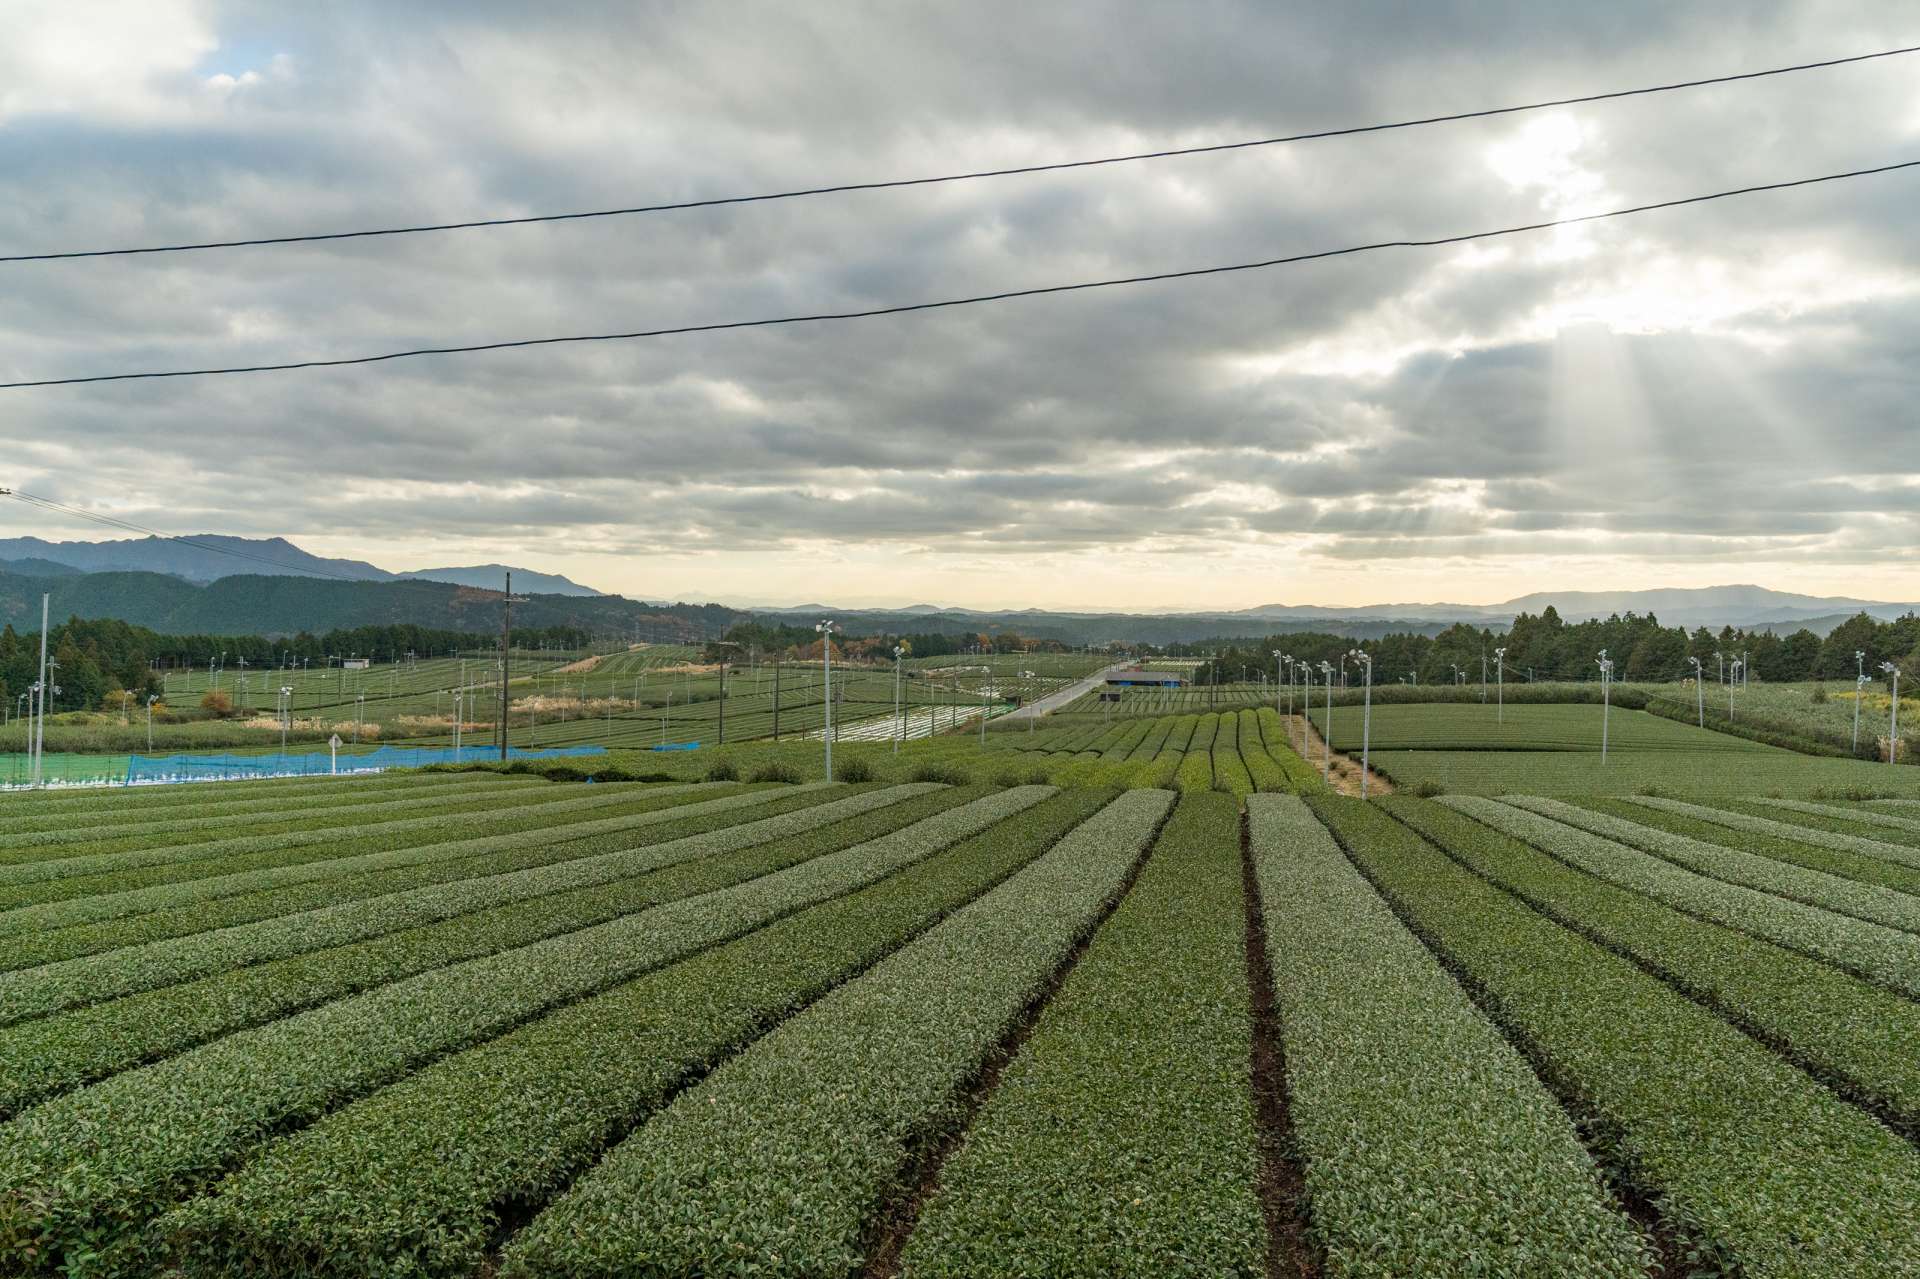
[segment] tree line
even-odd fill
[[[1692,677],[1696,657],[1708,678],[1719,678],[1735,658],[1745,661],[1750,678],[1774,683],[1853,679],[1858,666],[1877,678],[1881,662],[1893,661],[1907,679],[1920,679],[1920,615],[1910,613],[1894,621],[1882,621],[1862,612],[1842,623],[1823,639],[1804,627],[1786,636],[1725,626],[1718,631],[1661,626],[1654,615],[1627,614],[1569,624],[1550,606],[1537,615],[1522,613],[1505,631],[1459,623],[1431,637],[1403,632],[1365,641],[1322,632],[1289,633],[1261,638],[1243,637],[1168,646],[1169,655],[1203,657],[1194,679],[1201,684],[1273,677],[1275,649],[1317,667],[1322,661],[1339,668],[1345,654],[1357,648],[1372,657],[1375,683],[1448,684],[1460,676],[1477,685],[1484,667],[1488,681],[1495,679],[1495,649],[1504,647],[1507,682],[1587,681],[1599,678],[1598,656],[1603,649],[1614,663],[1615,678],[1639,682],[1672,682]]]
[[[404,624],[363,626],[287,636],[166,635],[115,619],[74,619],[54,626],[48,634],[48,655],[57,664],[51,681],[59,690],[48,703],[51,711],[82,710],[120,706],[126,693],[139,702],[161,692],[160,669],[206,669],[211,662],[237,669],[242,659],[254,670],[325,662],[330,658],[362,657],[389,663],[411,652],[420,657],[475,651],[498,652],[499,634],[466,632]],[[38,676],[39,632],[18,633],[11,624],[0,629],[0,695],[21,707],[20,695],[28,691]],[[580,627],[559,626],[513,630],[515,649],[545,647],[575,650],[587,647],[591,634]]]

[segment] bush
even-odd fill
[[[921,765],[914,770],[910,779],[915,782],[932,782],[958,786],[971,784],[971,775],[964,769],[952,764],[944,763],[929,763]]]
[[[232,716],[234,712],[233,702],[228,694],[215,690],[209,690],[199,701],[200,708],[214,718],[224,719]]]
[[[836,769],[834,780],[849,783],[864,783],[874,780],[874,771],[870,761],[858,756],[841,762]]]
[[[1812,692],[1810,700],[1814,704],[1818,705],[1825,704],[1829,701],[1829,697],[1824,685],[1817,685]]]
[[[740,779],[739,767],[730,759],[722,758],[715,761],[705,772],[704,779],[709,782],[734,782]]]
[[[1417,797],[1432,798],[1446,793],[1446,786],[1433,779],[1429,778],[1420,780],[1409,792]]]
[[[779,762],[771,762],[760,765],[750,776],[748,780],[755,783],[769,783],[798,784],[802,780],[798,771],[790,765]]]

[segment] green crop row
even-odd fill
[[[1508,796],[1503,802],[1637,849],[1704,876],[1756,889],[1808,905],[1908,932],[1920,931],[1920,899],[1894,890],[1763,856],[1718,842],[1703,841],[1553,799]]]
[[[483,1042],[539,1014],[727,941],[802,908],[857,890],[1033,806],[1051,793],[1043,787],[996,793],[865,844],[809,860],[750,882],[394,983],[239,1034],[34,1107],[0,1129],[0,1271],[16,1274],[57,1274],[74,1257],[91,1275],[148,1275],[156,1268],[154,1217],[195,1192],[265,1139],[403,1076],[433,1058]]]
[[[0,819],[0,830],[13,831],[44,829],[62,824],[100,820],[143,820],[224,806],[305,802],[316,796],[373,795],[410,788],[417,780],[409,773],[250,780],[244,783],[206,782],[131,788],[97,788],[14,793],[6,798],[7,817]],[[520,777],[521,784],[533,785],[538,779]]]
[[[1268,754],[1283,771],[1287,780],[1286,789],[1303,794],[1323,792],[1329,790],[1321,769],[1315,767],[1294,749],[1280,716],[1270,707],[1262,707],[1257,713],[1262,738]]]
[[[1640,1236],[1615,1206],[1563,1113],[1517,1053],[1349,863],[1327,831],[1298,798],[1261,795],[1248,800],[1250,832],[1283,1043],[1290,1114],[1305,1172],[1313,1233],[1332,1276],[1640,1276],[1646,1261]],[[1346,836],[1368,841],[1373,823],[1348,822]]]
[[[636,832],[653,841],[682,837],[731,823],[734,809],[753,808],[752,816],[769,816],[822,802],[833,794],[821,785],[743,790],[733,785],[702,785],[632,817],[566,823],[548,831],[532,831],[471,841],[468,854],[361,869],[330,878],[315,878],[205,899],[187,895],[179,904],[0,939],[0,972],[51,964],[117,949],[227,928],[457,880],[508,873],[633,846]]]
[[[496,906],[325,949],[311,949],[178,985],[162,987],[0,1030],[0,1113],[11,1113],[43,1098],[233,1031],[423,972],[525,945],[702,893],[716,891],[886,834],[978,796],[976,792],[940,789],[869,811],[782,829],[775,823],[751,823],[761,830],[730,829],[607,860],[566,891]]]
[[[1893,831],[1904,837],[1920,836],[1920,820],[1857,806],[1852,807],[1798,800],[1767,798],[1748,801],[1743,805],[1749,812],[1756,806],[1795,824],[1808,824],[1815,829],[1838,829],[1846,833],[1861,834],[1871,838],[1893,839]],[[1901,838],[1896,842],[1911,843],[1911,838]]]
[[[765,816],[738,796],[707,816],[705,832],[667,840],[629,836],[620,847],[507,874],[481,876],[103,953],[49,966],[0,975],[0,1022],[14,1021],[302,953],[344,945],[545,896],[608,883],[696,857],[710,856],[809,831],[892,803],[924,787],[873,790],[804,807],[776,816]]]
[[[195,842],[204,831],[241,827],[251,833],[266,833],[273,827],[301,828],[303,822],[317,827],[342,816],[351,819],[338,825],[358,824],[376,817],[428,808],[442,808],[453,804],[490,806],[524,799],[528,783],[481,773],[444,780],[424,780],[394,797],[339,794],[263,805],[192,807],[186,815],[110,823],[64,819],[52,828],[0,836],[0,868],[128,848]]]
[[[1580,806],[1646,826],[1716,844],[1727,845],[1780,861],[1871,884],[1878,884],[1912,893],[1920,893],[1920,869],[1851,851],[1830,849],[1793,838],[1737,830],[1682,814],[1650,808],[1611,797],[1574,798]]]
[[[1214,788],[1243,799],[1255,790],[1251,775],[1242,757],[1240,738],[1240,717],[1230,711],[1221,715],[1213,749]]]
[[[1119,740],[1103,752],[1103,759],[1109,762],[1125,762],[1155,728],[1153,721],[1143,721],[1125,726],[1125,730]]]
[[[1782,1279],[1839,1279],[1920,1272],[1920,1151],[1710,1011],[1622,958],[1562,927],[1450,860],[1372,803],[1317,797],[1310,802],[1338,833],[1350,854],[1430,946],[1463,975],[1509,1033],[1519,1039],[1601,1146],[1614,1171],[1659,1206],[1679,1267]]]
[[[868,1223],[909,1167],[915,1149],[958,1120],[958,1098],[1002,1037],[1120,890],[1173,800],[1167,792],[1133,791],[1114,801],[1044,856],[876,967],[793,1018],[690,1090],[620,1146],[509,1244],[502,1261],[506,1275],[654,1275],[850,1274],[862,1266]]]
[[[218,1187],[218,1195],[187,1205],[162,1225],[181,1261],[192,1268],[229,1273],[319,1270],[338,1276],[466,1276],[480,1271],[491,1243],[503,1232],[501,1205],[535,1210],[660,1105],[678,1086],[1043,853],[1107,800],[1091,790],[1061,793],[937,856],[854,894],[811,907],[745,937],[594,997],[429,1068],[342,1110],[268,1150]]]
[[[164,883],[99,895],[53,901],[0,913],[0,940],[26,933],[111,920],[293,885],[336,882],[368,872],[440,862],[464,862],[476,856],[540,841],[559,842],[677,819],[680,806],[706,801],[707,791],[659,788],[651,794],[631,793],[612,805],[569,811],[567,820],[525,827],[522,822],[504,823],[504,830],[487,826],[466,830],[451,822],[440,822],[437,832],[416,831],[382,841],[355,841],[356,852],[330,858],[223,873],[181,882]],[[431,842],[420,842],[429,833],[437,835]]]
[[[1629,798],[1636,804],[1697,818],[1738,831],[1777,836],[1836,850],[1852,852],[1896,862],[1906,866],[1920,868],[1920,850],[1879,839],[1830,832],[1775,819],[1661,797],[1636,795]]]
[[[1439,846],[1457,861],[1570,928],[1643,965],[1853,1096],[1859,1097],[1913,1128],[1920,1128],[1920,1062],[1912,1048],[1920,1039],[1920,1005],[1853,977],[1829,965],[1727,927],[1696,918],[1565,866],[1525,843],[1440,806],[1392,796],[1383,802],[1389,812]]]
[[[1203,791],[1213,789],[1213,768],[1212,747],[1218,732],[1220,718],[1218,714],[1208,713],[1199,717],[1183,756],[1175,772],[1174,787],[1181,792]]]
[[[1920,993],[1920,937],[1691,872],[1652,855],[1501,802],[1474,797],[1448,797],[1440,801],[1606,881],[1639,891],[1661,902],[1837,964],[1858,975],[1908,993]]]
[[[557,788],[537,800],[496,811],[468,814],[455,807],[425,815],[369,824],[345,830],[335,827],[234,837],[193,845],[140,850],[4,868],[20,878],[0,887],[0,910],[11,914],[28,907],[81,897],[99,899],[156,885],[228,878],[241,871],[298,867],[318,861],[336,863],[360,850],[384,851],[410,840],[445,839],[456,833],[482,835],[551,826],[556,817],[647,802],[647,787],[622,785],[579,794]],[[0,915],[0,924],[14,921]]]
[[[1098,932],[949,1161],[900,1258],[905,1277],[1007,1274],[1067,1276],[1263,1275],[1265,1231],[1255,1187],[1259,1173],[1251,1104],[1251,1053],[1237,799],[1215,792],[1183,796],[1134,887]]]

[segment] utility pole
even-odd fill
[[[509,758],[510,666],[511,622],[511,605],[514,601],[511,588],[511,571],[505,573],[501,646],[500,673],[501,678],[500,705],[499,758],[504,762]]]
[[[1867,678],[1864,673],[1864,651],[1855,650],[1857,668],[1856,689],[1854,704],[1852,754],[1857,758],[1861,704]]]
[[[774,669],[772,719],[772,739],[777,743],[780,738],[779,722],[780,702],[780,674],[781,666],[778,653],[774,653],[773,665]]]
[[[1881,669],[1891,676],[1890,723],[1888,761],[1890,765],[1898,762],[1899,741],[1898,730],[1899,688],[1900,670],[1893,662],[1882,662]]]
[[[831,669],[830,665],[831,637],[836,624],[828,619],[816,624],[816,631],[821,635],[823,664],[823,709],[825,720],[823,736],[825,745],[825,780],[830,783],[833,779],[832,760],[833,731]]]
[[[40,787],[42,780],[44,737],[48,685],[47,654],[50,594],[43,593],[38,669],[39,711],[34,727],[34,735],[31,753],[32,757],[31,782],[34,788]]]

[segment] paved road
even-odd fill
[[[1018,708],[1000,718],[1004,720],[1030,718],[1042,716],[1067,704],[1102,685],[1107,675],[1114,671],[1128,668],[1130,663],[1116,663],[1080,681]]]

